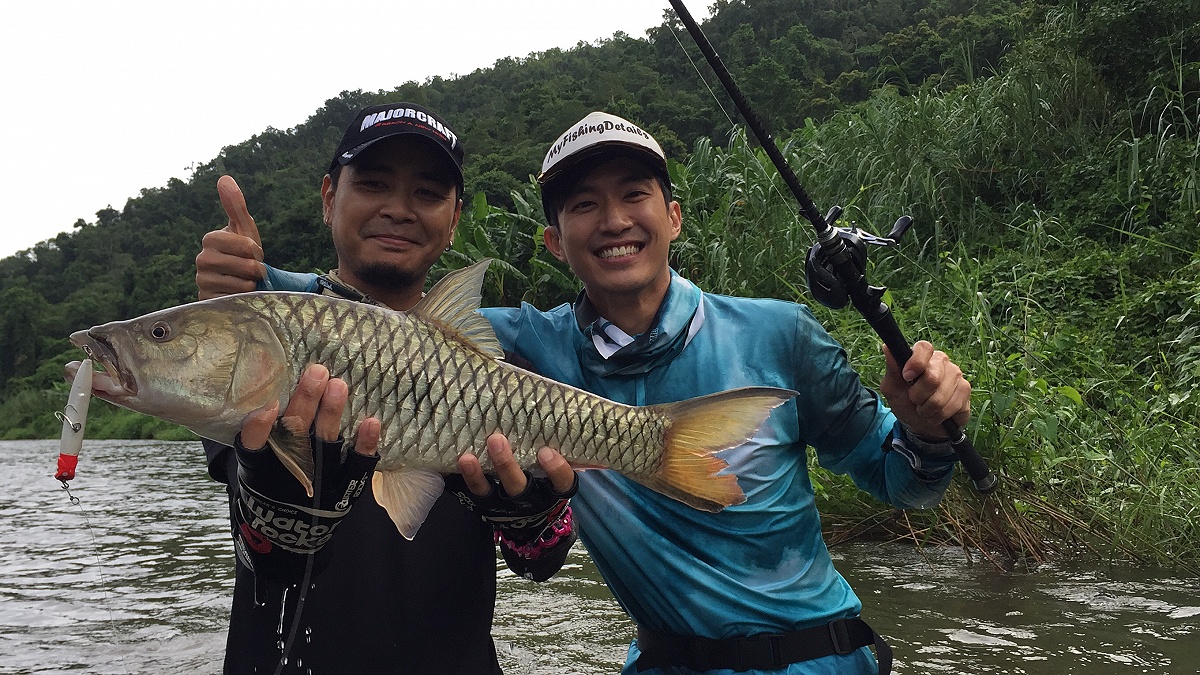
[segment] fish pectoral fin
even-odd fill
[[[280,417],[276,421],[268,438],[268,444],[279,460],[302,485],[309,497],[313,497],[313,481],[315,474],[315,467],[308,430],[298,417]]]
[[[372,478],[372,489],[376,502],[385,509],[400,533],[405,539],[412,540],[435,503],[445,489],[445,481],[439,473],[422,470],[395,470],[391,471],[376,471]]]
[[[490,323],[477,311],[482,301],[482,283],[491,259],[485,259],[468,267],[450,272],[435,284],[425,296],[411,309],[411,313],[454,334],[472,348],[492,358],[503,359],[504,352]]]

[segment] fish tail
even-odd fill
[[[751,438],[775,407],[781,405],[796,395],[795,391],[766,387],[746,387],[654,407],[668,419],[665,448],[661,465],[654,474],[637,476],[636,480],[655,490],[700,510],[716,513],[726,507],[744,502],[745,498],[735,475],[718,473],[729,467],[725,461],[715,456],[716,452],[743,444]]]

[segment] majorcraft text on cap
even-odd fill
[[[432,114],[410,107],[400,107],[372,113],[365,115],[358,131],[364,131],[372,126],[386,122],[393,119],[410,118],[429,125],[447,138],[452,148],[456,145],[458,138],[456,134]]]

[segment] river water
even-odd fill
[[[232,558],[224,490],[206,476],[199,443],[86,441],[71,493],[80,500],[76,506],[53,477],[58,441],[0,441],[0,675],[82,672],[197,675],[219,672],[232,585]],[[1153,568],[1059,564],[1031,574],[1005,574],[985,565],[971,566],[958,549],[917,549],[900,545],[857,544],[833,549],[835,561],[865,602],[865,616],[896,648],[896,673],[1011,673],[1037,675],[1072,673],[1200,673],[1200,580]],[[506,674],[512,675],[617,673],[634,627],[611,597],[583,548],[576,548],[558,576],[541,585],[515,577],[498,563],[499,589],[494,634]]]

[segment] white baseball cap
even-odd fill
[[[631,150],[669,181],[665,155],[660,145],[650,134],[631,122],[611,114],[597,111],[589,114],[562,134],[550,148],[544,159],[541,172],[537,179],[543,188],[555,178],[580,161],[606,151],[621,150]]]

